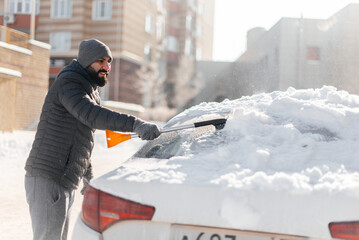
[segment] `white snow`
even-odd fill
[[[35,135],[35,131],[15,131],[11,133],[0,133],[0,169],[2,169],[0,176],[0,239],[15,240],[25,240],[32,239],[32,231],[28,207],[26,200],[24,185],[24,179],[25,173],[24,166]],[[108,149],[106,145],[105,135],[104,131],[96,131],[95,140],[95,147],[92,157],[92,161],[94,176],[97,177],[121,165],[121,163],[133,155],[145,142],[139,139],[135,139],[123,143],[113,148]],[[82,185],[75,193],[75,200],[72,211],[71,216],[69,234],[70,239],[73,227],[80,211],[83,197],[80,193]]]
[[[107,150],[103,131],[97,131],[94,153],[92,159],[96,176],[118,166],[116,178],[126,179],[134,184],[145,182],[152,182],[156,185],[164,183],[172,184],[172,191],[181,190],[183,185],[201,185],[207,190],[214,186],[221,186],[223,194],[218,200],[222,202],[222,206],[218,211],[228,224],[234,227],[296,233],[309,223],[308,219],[316,219],[313,227],[308,226],[303,234],[328,238],[327,225],[331,220],[359,220],[359,153],[359,97],[326,85],[319,89],[298,90],[291,88],[282,92],[263,93],[234,100],[226,100],[221,103],[204,103],[186,110],[168,123],[180,122],[185,123],[188,118],[195,116],[200,120],[203,113],[223,114],[231,113],[224,129],[219,132],[225,141],[218,146],[209,148],[205,152],[194,154],[195,148],[184,145],[185,151],[184,155],[167,159],[135,159],[122,163],[132,155],[144,142],[138,139],[130,140]],[[1,216],[0,234],[8,234],[6,239],[21,239],[21,237],[12,237],[8,233],[18,234],[20,229],[31,233],[23,185],[23,166],[32,143],[34,132],[16,131],[12,133],[0,133],[0,166],[3,171],[0,175]],[[200,139],[210,146],[216,142],[209,137]],[[192,198],[187,204],[201,205]],[[285,224],[291,221],[297,221],[292,227]],[[286,211],[285,217],[276,215],[282,211]],[[233,195],[228,189],[238,189]],[[116,189],[119,187],[109,185],[109,189]],[[202,195],[195,189],[192,194]],[[77,199],[82,200],[81,196],[77,193]],[[236,196],[242,192],[248,195]],[[17,205],[22,205],[21,212]],[[72,215],[77,215],[79,208]],[[159,195],[162,188],[158,186]],[[203,196],[209,193],[203,192]]]
[[[220,103],[203,103],[187,110],[168,122],[171,124],[186,123],[192,116],[199,120],[208,112],[212,115],[230,113],[225,128],[216,134],[202,137],[196,142],[186,141],[182,143],[182,154],[168,159],[144,159],[132,158],[112,173],[93,182],[94,186],[101,189],[135,201],[156,206],[154,220],[161,221],[172,219],[184,223],[229,227],[251,230],[284,233],[317,237],[329,237],[328,223],[332,221],[359,220],[359,163],[359,97],[328,86],[318,89],[297,90],[292,88],[282,92],[263,93],[235,100],[226,100]],[[212,213],[205,217],[200,214],[191,214],[192,208],[200,212]],[[190,200],[186,199],[176,200],[181,195],[191,196]],[[168,202],[179,208],[181,212],[171,209]],[[204,202],[211,202],[211,208],[203,208]],[[148,188],[140,183],[150,183],[155,187]],[[198,153],[197,145],[207,148]],[[203,190],[197,188],[193,190],[192,186],[201,186]],[[171,187],[164,187],[168,182]],[[185,135],[187,130],[179,133]]]
[[[188,184],[192,183],[208,185],[217,184],[244,189],[286,191],[302,193],[315,192],[325,192],[347,194],[359,197],[359,165],[356,161],[359,154],[359,148],[355,146],[359,143],[359,96],[351,95],[346,92],[338,91],[332,87],[324,87],[320,89],[301,90],[289,89],[285,92],[275,92],[268,94],[260,94],[231,101],[227,100],[221,103],[205,103],[191,108],[176,118],[186,119],[191,116],[208,111],[216,112],[226,110],[231,110],[230,116],[225,127],[221,132],[223,138],[226,142],[193,156],[190,146],[183,145],[186,155],[169,159],[137,159],[124,164],[125,168],[118,170],[125,173],[128,180],[148,182],[164,182],[171,181]],[[210,146],[212,137],[200,139]],[[191,174],[191,170],[196,169],[195,174]],[[209,170],[217,169],[215,174]],[[133,170],[133,175],[128,171]]]

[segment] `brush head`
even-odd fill
[[[114,146],[115,146],[120,143],[128,140],[132,138],[131,135],[132,134],[124,134],[111,131],[106,129],[105,131],[106,133],[107,147],[110,148]]]

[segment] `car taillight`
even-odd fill
[[[121,220],[132,219],[136,219],[151,220],[154,214],[155,208],[151,206],[144,205],[108,194],[94,188],[88,185],[85,192],[82,207],[82,215],[81,215],[83,222],[91,228],[98,232],[103,232],[106,227],[113,223]]]
[[[333,238],[337,238],[355,240],[359,240],[359,221],[354,221],[350,222],[335,222],[329,223],[329,227],[331,235]]]

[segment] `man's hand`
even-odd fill
[[[136,119],[134,123],[133,128],[134,132],[143,140],[152,140],[156,138],[161,134],[160,131],[160,130],[156,124],[145,122],[139,119]]]

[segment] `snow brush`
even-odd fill
[[[215,126],[217,130],[222,129],[223,129],[225,124],[227,120],[226,118],[219,118],[221,119],[216,119],[198,122],[197,122],[190,124],[162,129],[159,131],[162,133],[170,132],[175,131],[192,128],[200,127],[209,125],[213,125]],[[107,147],[110,148],[117,145],[118,144],[133,138],[139,137],[137,134],[133,133],[122,133],[111,131],[106,129],[105,131],[106,133]]]

